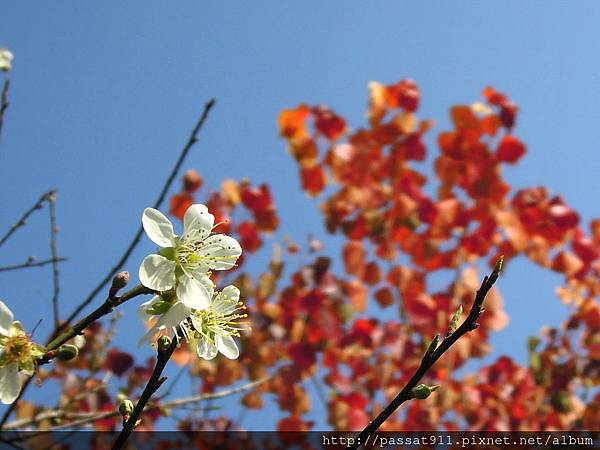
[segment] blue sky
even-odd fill
[[[138,225],[143,208],[151,204],[206,100],[214,96],[218,103],[185,166],[200,169],[209,188],[217,188],[223,178],[245,178],[271,184],[285,232],[300,242],[308,232],[324,236],[316,201],[308,199],[300,190],[295,166],[277,135],[276,119],[280,110],[302,102],[327,104],[346,117],[354,128],[363,123],[369,80],[390,83],[409,76],[420,85],[422,99],[420,115],[438,120],[433,136],[448,126],[447,109],[453,104],[477,101],[484,86],[491,85],[506,93],[521,106],[516,133],[528,144],[528,154],[516,168],[506,169],[506,178],[516,187],[547,185],[581,213],[585,223],[600,214],[597,197],[600,187],[597,129],[600,119],[599,4],[592,1],[571,3],[534,1],[442,2],[339,2],[210,2],[182,1],[166,4],[158,1],[29,3],[12,1],[3,3],[0,42],[15,53],[8,113],[0,142],[1,205],[0,230],[4,230],[49,187],[58,187],[59,252],[71,259],[61,266],[61,309],[65,314],[86,295],[124,249]],[[526,336],[536,333],[543,324],[558,325],[566,310],[553,294],[560,279],[522,260],[511,263],[500,284],[511,320],[509,327],[493,336],[494,356],[507,352],[524,363]],[[0,296],[29,329],[44,317],[39,333],[45,336],[51,324],[51,270],[34,269],[2,274]],[[0,266],[21,261],[31,254],[41,258],[49,255],[47,213],[38,214],[0,252]],[[142,329],[134,314],[135,305],[126,305],[121,327],[132,351]],[[154,249],[146,238],[127,266],[134,275],[144,254]],[[260,422],[249,413],[243,425],[260,428]],[[330,240],[329,253],[337,257],[336,240]]]

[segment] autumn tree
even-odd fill
[[[353,129],[340,114],[325,106],[300,105],[280,112],[278,129],[298,167],[300,188],[314,198],[328,232],[343,237],[340,254],[323,248],[323,237],[313,236],[306,242],[297,237],[273,243],[270,235],[279,228],[276,194],[267,183],[227,179],[218,187],[202,189],[203,177],[193,168],[184,173],[180,190],[168,198],[168,212],[188,229],[186,213],[201,203],[213,218],[210,233],[234,237],[241,247],[241,256],[224,271],[215,261],[208,275],[218,290],[235,285],[247,308],[249,327],[241,327],[238,357],[224,349],[219,356],[192,344],[183,325],[188,315],[171,324],[163,317],[180,302],[194,309],[201,308],[193,302],[187,305],[181,292],[147,282],[128,290],[125,286],[137,275],[139,262],[127,260],[142,235],[141,229],[116,265],[74,313],[58,322],[49,340],[32,349],[31,373],[43,384],[52,379],[59,382],[62,392],[54,407],[44,407],[27,398],[27,386],[2,419],[2,429],[58,430],[91,427],[100,430],[150,430],[173,410],[190,404],[197,407],[174,424],[179,430],[234,430],[240,408],[258,414],[266,402],[273,401],[286,416],[268,427],[284,431],[312,430],[315,414],[325,414],[332,430],[360,431],[390,403],[431,355],[461,329],[465,331],[425,373],[421,385],[428,395],[411,389],[404,405],[381,424],[381,430],[560,430],[597,429],[600,417],[600,310],[596,297],[599,291],[600,220],[582,225],[578,214],[548,188],[540,186],[510,186],[502,174],[526,154],[526,145],[515,132],[519,107],[504,94],[490,87],[483,89],[481,102],[450,107],[453,128],[437,134],[437,151],[426,148],[425,135],[433,133],[434,121],[418,116],[420,93],[415,81],[406,79],[390,85],[370,83],[367,123]],[[491,352],[490,336],[504,327],[508,320],[499,291],[492,287],[503,259],[506,268],[520,255],[540,267],[564,274],[564,282],[557,288],[558,298],[570,307],[562,327],[531,331],[528,364],[522,365],[506,354],[473,374],[457,375],[458,368]],[[166,327],[152,328],[148,338],[158,349],[158,357],[143,361],[113,343],[120,303],[156,293],[157,300],[141,309]],[[166,365],[181,365],[185,375],[200,382],[200,391],[193,397],[173,398],[160,377]],[[205,401],[243,391],[239,408],[211,416],[201,413]],[[195,144],[212,103],[208,104],[154,206],[158,210],[187,153]],[[193,258],[173,268],[174,278],[197,267]],[[418,169],[429,151],[433,156],[432,176]],[[311,398],[305,386],[308,380],[322,387],[319,398]],[[182,254],[186,238],[182,234],[176,244],[160,244]],[[272,244],[272,256],[266,263],[256,256],[262,248]],[[482,275],[476,269],[487,263],[492,276],[481,284]],[[449,281],[444,287],[430,281],[438,274],[447,274]],[[118,378],[118,389],[105,383],[109,373]],[[48,193],[36,205],[52,205],[54,198]],[[96,305],[96,315],[81,314],[86,305]],[[171,339],[157,339],[153,331],[170,332]],[[337,257],[344,263],[341,272],[331,268]],[[171,258],[163,248],[156,256]],[[132,275],[118,274],[128,267]]]

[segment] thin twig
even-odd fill
[[[60,289],[59,284],[59,272],[57,258],[57,238],[58,229],[56,223],[56,195],[54,194],[48,197],[50,222],[50,246],[52,258],[53,284],[53,293],[52,300],[54,324],[55,328],[59,328],[59,293]]]
[[[57,258],[52,258],[36,262],[34,258],[28,258],[26,262],[18,264],[7,266],[0,267],[0,272],[4,272],[9,271],[18,270],[27,268],[40,267],[44,266],[48,264],[56,264],[68,260],[68,257],[55,257]]]
[[[125,302],[140,295],[154,293],[154,291],[142,285],[138,285],[125,293],[120,297],[109,296],[102,305],[100,305],[97,309],[74,325],[46,345],[46,352],[37,362],[38,365],[46,364],[56,356],[56,349],[74,337],[82,333],[84,329],[97,320],[113,311],[113,308],[120,305]],[[0,430],[2,430],[6,422],[15,408],[18,402],[33,379],[34,375],[27,378],[14,402],[10,404],[0,420]]]
[[[65,343],[79,334],[92,323],[111,312],[114,308],[131,299],[141,295],[152,294],[156,292],[140,284],[123,294],[122,296],[113,298],[109,297],[95,310],[90,314],[81,320],[46,345],[46,354],[41,359],[41,364],[54,357],[49,354]]]
[[[192,147],[198,140],[198,134],[206,120],[211,109],[215,105],[215,100],[211,99],[205,106],[202,114],[200,118],[193,129],[187,142],[183,148],[177,161],[166,181],[158,197],[153,206],[156,210],[160,207],[184,160]],[[65,323],[70,323],[86,306],[90,304],[101,290],[109,283],[112,278],[124,265],[139,242],[144,229],[140,226],[132,240],[122,256],[102,280],[72,313],[66,318]]]
[[[37,202],[28,210],[24,213],[22,217],[14,224],[10,228],[4,236],[0,240],[0,246],[2,246],[18,228],[25,225],[28,218],[33,212],[37,210],[42,208],[44,202],[48,201],[48,198],[56,193],[56,190],[49,190],[41,196]]]
[[[445,352],[461,337],[467,333],[477,328],[478,324],[476,322],[483,310],[482,306],[486,295],[497,279],[502,267],[502,257],[496,265],[489,277],[485,276],[480,288],[477,292],[474,303],[466,319],[457,329],[446,336],[435,350],[427,351],[423,358],[419,367],[412,377],[392,401],[382,410],[380,414],[363,429],[356,438],[354,442],[348,449],[355,450],[368,441],[368,439],[399,406],[405,402],[414,398],[413,390],[426,373]]]
[[[215,100],[211,99],[205,106],[202,115],[196,124],[173,169],[163,187],[154,205],[154,208],[159,208],[163,201],[185,158],[193,146],[198,140],[198,135],[208,116],[209,112],[215,104]],[[109,282],[125,263],[137,245],[141,237],[143,230],[141,226],[126,250],[117,263],[94,290],[85,299],[67,318],[64,322],[66,326],[88,305],[93,301],[96,296]],[[40,208],[48,195],[52,195],[56,191],[52,190],[43,195],[33,208],[25,213],[23,217],[16,223],[0,241],[0,247],[17,228],[25,224],[27,217],[35,210]],[[16,406],[18,400],[22,397],[32,378],[30,377],[23,386],[16,400],[7,409],[0,420],[0,428],[1,430]],[[61,336],[71,335],[71,332],[64,333],[57,338],[62,328],[56,328],[51,335],[49,339],[49,345],[59,340]],[[90,315],[83,319],[80,323],[85,322],[88,318],[97,313],[99,309],[103,308],[106,302]],[[89,325],[89,321],[85,326]],[[75,335],[74,333],[69,339]]]
[[[179,340],[183,333],[178,325],[176,333],[169,345],[166,349],[159,347],[157,353],[157,359],[155,367],[151,376],[147,383],[130,416],[124,419],[123,427],[117,439],[113,445],[112,450],[117,450],[121,449],[136,426],[146,405],[149,401],[151,397],[160,387],[166,379],[166,377],[162,377],[162,373],[174,351],[178,345]]]
[[[10,81],[7,77],[4,81],[1,95],[0,104],[0,136],[1,134],[4,121],[4,115],[9,105],[8,97],[8,93],[10,84]]]
[[[66,412],[62,409],[41,412],[33,417],[15,420],[6,424],[4,430],[16,430],[37,424],[43,421],[57,419],[76,419],[71,422],[54,426],[44,431],[55,431],[65,429],[73,429],[86,424],[102,419],[119,415],[118,410],[110,411],[79,413],[72,413]],[[203,394],[175,399],[163,403],[157,402],[149,403],[148,408],[160,407],[167,409],[181,408],[191,404],[199,403],[209,400],[222,398],[250,390],[272,379],[271,375],[235,388],[225,390],[215,393]]]

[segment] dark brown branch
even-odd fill
[[[48,201],[49,197],[55,194],[57,190],[49,190],[48,192],[44,193],[34,205],[30,209],[26,211],[20,219],[14,224],[10,228],[6,233],[0,240],[0,246],[2,246],[18,228],[25,225],[27,220],[32,213],[42,208],[44,202]]]
[[[7,109],[9,105],[8,97],[8,93],[10,84],[10,80],[6,77],[3,84],[2,92],[0,95],[0,134],[1,136],[4,120],[4,116]]]
[[[50,362],[56,355],[56,349],[74,337],[82,333],[84,329],[97,320],[111,312],[114,307],[118,306],[127,301],[140,295],[154,293],[154,291],[142,285],[139,285],[124,293],[121,297],[110,296],[97,309],[64,332],[46,345],[46,352],[37,362],[38,366]],[[13,403],[9,406],[0,419],[0,430],[2,429],[21,398],[35,376],[33,375],[26,379],[19,394]]]
[[[155,293],[154,291],[140,284],[137,286],[126,292],[120,297],[109,297],[95,310],[90,314],[78,322],[46,345],[46,352],[51,352],[79,334],[92,323],[111,312],[116,307],[129,300],[138,296]]]
[[[54,194],[48,197],[50,222],[50,246],[52,258],[53,286],[53,293],[52,300],[54,324],[55,328],[59,328],[59,290],[60,292],[59,281],[58,256],[56,238],[58,231],[56,223],[56,195]]]
[[[160,387],[166,379],[166,377],[162,377],[162,373],[165,367],[177,346],[181,332],[179,326],[177,332],[167,349],[161,349],[159,344],[157,355],[157,361],[153,372],[145,388],[137,402],[132,413],[124,423],[123,428],[111,450],[117,450],[121,449],[136,426],[146,405],[149,401],[151,397]]]
[[[483,309],[482,305],[485,297],[494,284],[497,279],[502,267],[502,258],[501,258],[490,275],[485,277],[476,295],[474,303],[466,319],[456,330],[445,337],[436,349],[431,352],[428,351],[424,356],[419,367],[412,377],[398,394],[364,430],[357,436],[353,445],[348,448],[351,450],[356,450],[363,444],[367,442],[368,438],[397,410],[399,406],[405,402],[414,398],[413,390],[426,373],[445,352],[461,337],[467,333],[475,329],[478,325],[477,321]]]
[[[215,105],[215,100],[211,99],[205,106],[202,114],[200,118],[193,129],[187,142],[183,148],[177,161],[166,181],[158,197],[153,206],[156,210],[160,207],[168,191],[189,151],[198,140],[198,134],[205,122],[211,109]],[[65,323],[70,323],[84,308],[90,304],[101,290],[110,282],[112,278],[124,265],[139,242],[144,229],[140,226],[126,250],[118,261],[101,281],[71,314],[66,318]]]
[[[30,258],[24,263],[13,265],[0,267],[0,272],[4,272],[9,271],[18,270],[27,268],[40,267],[44,266],[48,264],[56,264],[68,260],[68,257],[57,257],[35,262],[35,258]]]

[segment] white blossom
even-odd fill
[[[35,368],[35,361],[44,353],[42,348],[38,345],[30,341],[24,330],[19,322],[14,320],[13,314],[7,306],[0,300],[0,401],[5,404],[10,404],[15,401],[21,389],[22,383],[19,373],[22,372],[28,375],[32,375]]]
[[[144,229],[151,240],[162,248],[159,252],[148,256],[143,260],[139,272],[139,277],[142,284],[151,289],[162,292],[175,288],[178,300],[190,309],[201,310],[209,306],[213,294],[212,285],[209,279],[210,270],[226,270],[232,268],[242,251],[240,245],[234,238],[221,234],[211,235],[214,225],[214,217],[203,204],[196,204],[189,207],[184,216],[184,230],[181,236],[175,234],[171,222],[158,210],[151,208],[144,209],[142,220]]]
[[[0,47],[0,70],[3,71],[8,72],[12,67],[12,62],[14,58],[14,56],[12,52],[5,48]]]
[[[196,346],[196,350],[199,357],[209,360],[214,358],[219,352],[231,360],[239,357],[239,350],[233,337],[239,337],[240,331],[247,328],[246,323],[238,321],[239,319],[247,317],[246,313],[239,313],[247,308],[239,301],[240,291],[236,286],[228,286],[221,292],[216,294],[208,309],[198,311],[194,311],[190,317],[192,328],[189,333]]]

